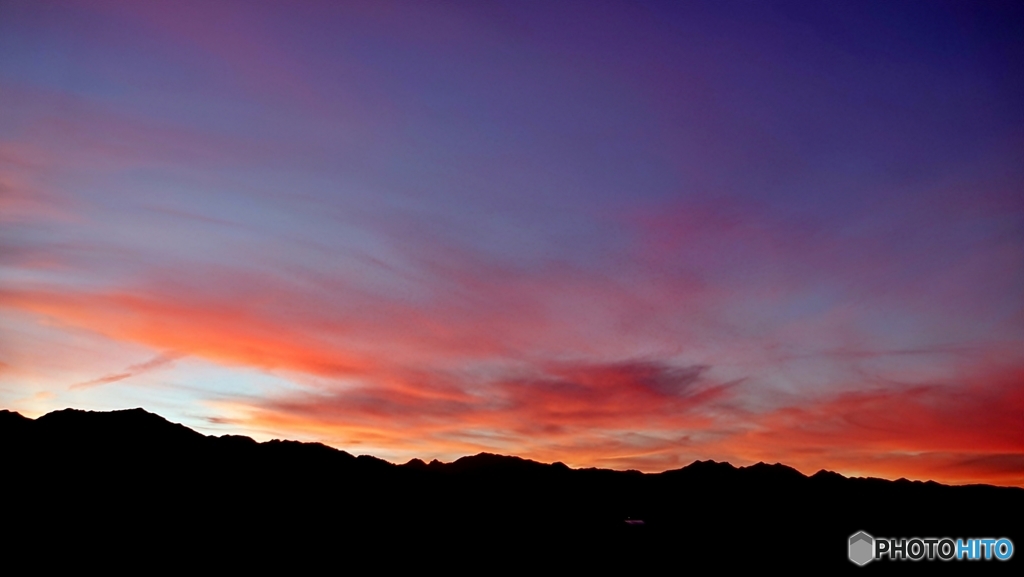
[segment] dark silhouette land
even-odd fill
[[[10,411],[0,411],[0,456],[8,552],[47,560],[80,563],[214,564],[226,567],[255,566],[270,562],[343,568],[413,566],[428,573],[493,573],[512,566],[567,569],[652,568],[677,574],[702,574],[714,566],[741,566],[752,569],[809,567],[831,572],[999,572],[1020,575],[1022,551],[1008,561],[874,561],[860,568],[847,559],[847,539],[858,531],[885,537],[1009,537],[1016,547],[1024,546],[1024,489],[981,485],[947,486],[932,482],[851,478],[823,470],[809,477],[781,464],[740,467],[706,460],[660,474],[576,468],[484,453],[446,463],[413,460],[403,466],[314,444],[285,441],[259,443],[242,436],[209,437],[140,409],[101,413],[67,409],[32,420]]]

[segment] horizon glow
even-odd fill
[[[7,2],[0,5],[0,406],[33,417],[65,407],[107,411],[139,406],[202,432],[313,441],[393,461],[451,459],[484,451],[550,462],[655,472],[709,459],[735,463],[782,462],[809,475],[822,468],[849,475],[1024,486],[1024,100],[1024,8],[1007,3],[819,3],[246,2]]]

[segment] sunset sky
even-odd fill
[[[485,451],[569,464],[657,472],[705,459],[789,464],[810,475],[823,467],[847,475],[1024,485],[1024,4],[1017,2],[912,2],[312,1],[43,2],[0,1],[0,406],[33,417],[64,407],[99,410],[141,407],[204,433],[315,441],[397,462],[454,458]]]

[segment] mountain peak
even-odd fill
[[[807,478],[801,473],[796,469],[780,463],[768,464],[763,462],[759,462],[755,464],[747,467],[740,468],[752,472],[795,478]]]

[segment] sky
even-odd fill
[[[1024,486],[1024,6],[1017,2],[806,1],[620,2],[53,1],[0,0],[0,406],[33,417],[68,407],[98,411],[141,407],[204,433],[313,441],[395,462],[455,458],[484,451],[584,467],[662,471],[702,460],[785,463],[809,475],[823,468],[848,475]]]

